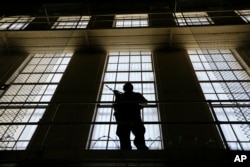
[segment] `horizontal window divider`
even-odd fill
[[[172,99],[174,100],[163,100],[149,101],[147,102],[148,104],[153,103],[186,103],[215,103],[222,102],[220,103],[227,102],[246,102],[250,103],[249,99],[243,100],[245,99],[239,100],[184,100],[178,100]],[[78,102],[73,102],[61,101],[57,101],[55,102],[0,102],[0,105],[5,104],[105,104],[114,103],[114,101],[96,101]]]
[[[31,74],[29,75],[38,74],[62,74],[65,72],[56,72],[58,71],[54,72],[47,72],[41,71],[43,72],[23,72],[20,74]]]
[[[124,81],[114,81],[116,82],[112,81],[106,81],[102,83],[107,84],[124,84]],[[143,84],[146,83],[152,83],[152,84],[156,82],[152,81],[131,81],[131,82],[136,84],[137,83]],[[152,72],[152,71],[151,70],[151,72]]]
[[[98,105],[98,107],[103,108],[112,108],[112,104],[108,105],[109,104],[105,105]],[[157,107],[157,105],[147,105],[142,108],[148,108]]]
[[[196,70],[194,71],[201,72],[218,72],[231,71],[229,72],[234,71],[246,71],[242,68],[238,69],[233,69],[229,68],[231,69],[216,69],[206,70],[208,69],[200,70]]]
[[[123,71],[113,70],[115,71],[108,71],[105,73],[121,73],[119,72],[123,73],[121,72],[126,73],[140,72],[144,73],[145,72],[152,72],[152,70],[131,70],[127,71],[129,70]],[[143,82],[145,82],[144,80]],[[124,82],[123,81],[123,83],[124,83]]]
[[[1,121],[0,126],[11,125],[70,125],[86,125],[94,124],[96,125],[101,124],[99,125],[108,124],[117,124],[117,122],[104,121],[102,122],[94,121],[88,122],[90,121],[75,122],[77,121],[72,122],[68,121],[50,121],[48,122],[2,122]],[[158,125],[171,124],[208,124],[214,125],[215,124],[250,124],[250,121],[144,121],[143,124],[154,124]],[[123,123],[127,123],[125,122],[120,122]],[[131,123],[131,122],[132,121],[128,122]]]
[[[242,82],[250,82],[250,80],[236,80],[238,79],[232,80],[213,80],[209,79],[211,80],[200,80],[201,83],[215,83],[224,82],[222,83],[235,82],[237,83]]]
[[[10,84],[13,85],[58,85],[58,82],[53,82],[49,81],[51,82],[17,82]]]

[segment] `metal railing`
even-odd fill
[[[205,26],[221,25],[244,24],[249,24],[250,22],[247,18],[249,18],[249,15],[245,14],[238,13],[237,10],[222,10],[218,11],[201,11],[208,15],[198,15],[196,16],[188,15],[188,12],[177,12],[181,13],[181,17],[177,17],[174,12],[160,12],[148,13],[148,27],[152,28],[156,27],[169,27],[192,26],[202,26],[207,25]],[[90,20],[77,20],[68,19],[70,20],[56,21],[61,16],[31,16],[34,18],[24,30],[46,30],[51,29],[49,30],[58,29],[55,27],[52,29],[52,26],[56,23],[61,24],[59,29],[75,29],[79,29],[76,27],[83,27],[79,25],[84,21],[88,21],[88,24],[86,28],[78,28],[81,29],[112,28],[116,28],[114,24],[115,20],[115,14],[106,14],[104,15],[90,15]],[[6,30],[14,24],[27,24],[27,21],[22,21],[8,22],[4,21],[4,17],[2,17],[2,22],[0,19],[0,26],[0,30]],[[124,21],[133,21],[133,19],[121,19]],[[20,16],[11,16],[7,18],[17,18]],[[9,25],[6,27],[1,27],[5,24]],[[68,23],[72,23],[72,27],[69,26]],[[177,22],[181,19],[182,23]],[[12,31],[19,30],[17,29],[12,29]],[[198,10],[197,13],[201,13]],[[79,16],[85,16],[80,14]],[[207,22],[204,25],[203,22]],[[129,28],[128,26],[123,28]],[[65,25],[65,28],[64,27],[61,25]],[[196,13],[195,11],[191,13]],[[136,28],[141,28],[140,26]],[[66,18],[65,16],[62,17]],[[185,23],[185,25],[182,24]]]
[[[250,109],[250,104],[249,100],[182,100],[171,100],[167,101],[150,101],[148,107],[152,105],[155,106],[155,102],[159,107],[161,112],[173,112],[175,107],[186,106],[186,112],[190,109],[187,105],[191,105],[194,107],[201,104],[205,106],[204,111],[206,106],[210,112],[213,119],[207,119],[207,121],[201,120],[197,118],[193,120],[189,118],[183,118],[179,120],[177,119],[172,120],[168,117],[164,118],[160,121],[145,121],[144,124],[147,125],[160,125],[163,129],[169,126],[182,126],[195,125],[199,126],[203,125],[216,126],[221,137],[221,142],[225,145],[225,149],[231,150],[230,144],[241,145],[245,145],[239,150],[244,150],[244,148],[250,149]],[[109,125],[118,124],[115,122],[106,121],[100,122],[96,122],[91,120],[75,121],[59,121],[55,119],[58,113],[60,116],[60,110],[66,105],[74,107],[79,106],[92,106],[90,110],[86,109],[86,112],[91,112],[93,115],[95,108],[95,106],[101,104],[112,105],[112,101],[101,102],[99,101],[94,101],[92,102],[83,102],[79,103],[65,102],[61,102],[39,103],[33,102],[27,103],[19,102],[3,103],[5,102],[0,103],[0,120],[4,113],[4,112],[10,109],[46,109],[50,111],[46,111],[52,113],[51,116],[47,117],[41,121],[25,121],[20,118],[20,120],[9,119],[13,121],[1,121],[0,126],[1,130],[0,143],[8,142],[15,143],[23,140],[16,136],[15,131],[11,134],[3,132],[8,128],[14,126],[31,126],[46,127],[46,135],[49,131],[52,126],[63,126],[74,127],[85,126],[89,127],[92,125]],[[232,132],[237,140],[231,141],[225,137],[227,135],[223,128],[225,125],[231,128]],[[231,108],[239,110],[239,112],[235,112],[233,120],[230,118],[232,113],[227,113],[227,109],[226,111],[225,108]],[[242,140],[238,135],[237,129],[235,129],[235,126],[241,126],[239,127],[247,140]],[[228,120],[224,120],[218,116],[216,109],[220,109],[222,115],[228,118]],[[9,116],[15,117],[14,113],[9,112]],[[45,141],[47,136],[44,135],[42,140]],[[22,141],[25,142],[29,142],[27,139]],[[9,148],[4,148],[1,150],[4,150]],[[12,150],[16,150],[13,147]],[[23,118],[26,116],[24,114]]]

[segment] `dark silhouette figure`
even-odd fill
[[[115,112],[114,114],[117,122],[117,129],[116,133],[120,140],[120,146],[121,150],[130,150],[132,149],[130,139],[130,133],[132,132],[135,137],[134,140],[134,144],[137,148],[139,150],[148,150],[148,148],[145,144],[145,140],[144,135],[146,130],[142,121],[141,116],[140,110],[144,107],[143,106],[147,104],[147,100],[145,99],[141,93],[133,92],[133,86],[130,82],[126,82],[123,87],[124,93],[122,93],[116,90],[114,90],[114,95],[115,93],[116,98],[114,106]]]

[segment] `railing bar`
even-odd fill
[[[250,124],[250,121],[147,121],[142,123],[146,124],[182,124]],[[0,126],[7,125],[63,125],[67,124],[70,125],[77,124],[75,125],[88,124],[117,124],[117,122],[27,122],[29,123],[21,122],[2,122],[1,121]],[[126,123],[125,121],[124,123]]]

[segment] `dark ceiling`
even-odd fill
[[[174,27],[156,28],[121,29],[103,28],[91,29],[75,31],[64,30],[56,31],[19,31],[17,34],[12,31],[3,31],[2,44],[2,48],[12,52],[16,51],[21,52],[37,53],[38,52],[73,51],[84,48],[91,48],[105,50],[113,50],[132,49],[136,50],[143,49],[159,49],[168,47],[171,48],[215,48],[219,47],[224,48],[232,48],[249,47],[249,43],[250,36],[248,23],[243,25],[203,26],[186,27],[178,28]],[[63,0],[45,1],[38,3],[17,3],[0,5],[0,11],[6,15],[15,13],[19,15],[22,13],[27,14],[26,12],[37,14],[37,13],[44,14],[45,9],[49,15],[62,13],[66,11],[83,11],[87,8],[90,14],[100,12],[104,13],[106,12],[113,13],[134,11],[155,9],[174,10],[176,5],[176,9],[181,11],[188,10],[213,10],[243,8],[250,8],[250,0],[178,0],[177,4],[172,0],[144,0],[143,3],[139,0],[111,0],[107,1],[103,0],[81,0],[72,0],[70,4]],[[75,4],[74,2],[80,2]]]
[[[93,13],[100,12],[98,13],[119,12],[124,12],[134,10],[146,10],[158,8],[173,10],[187,11],[190,10],[214,10],[225,9],[250,8],[250,0],[142,0],[96,0],[44,0],[29,2],[31,0],[23,0],[20,2],[16,2],[9,0],[0,5],[0,14],[3,15],[19,14],[36,13],[44,7],[48,8],[48,10],[74,10],[82,10],[87,7],[88,8],[88,12]]]

